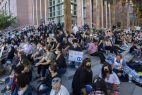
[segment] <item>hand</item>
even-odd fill
[[[39,66],[40,64],[41,63],[36,63],[35,66]]]
[[[83,95],[87,95],[86,89],[84,88],[82,89]]]
[[[122,67],[119,67],[119,70],[122,70]]]
[[[22,72],[23,73],[25,73],[24,69]]]

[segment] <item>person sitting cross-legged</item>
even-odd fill
[[[43,57],[38,63],[36,63],[37,68],[38,66],[38,72],[39,76],[42,70],[42,75],[41,79],[42,81],[45,77],[46,71],[49,67],[49,65],[54,64],[54,63],[56,60],[56,55],[51,51],[51,47],[49,44],[46,48],[45,46],[46,55],[44,56]]]
[[[112,64],[113,62],[112,67],[113,71],[120,77],[121,77],[123,72],[123,68],[126,64],[126,62],[122,56],[123,55],[120,54],[116,55],[116,56],[113,61]]]
[[[98,56],[100,59],[102,64],[103,63],[105,62],[105,57],[103,53],[99,51],[98,50],[98,41],[95,39],[93,39],[93,42],[89,44],[88,51],[91,56]]]
[[[57,47],[59,48],[56,48],[55,55],[56,53],[56,64],[58,68],[59,75],[63,75],[66,71],[67,66],[65,58],[62,52],[62,48],[61,47]]]

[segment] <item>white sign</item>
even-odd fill
[[[69,61],[82,62],[83,58],[83,54],[84,56],[83,52],[77,51],[69,50]]]
[[[0,59],[2,56],[2,54],[4,50],[4,47],[1,47],[0,54]]]
[[[135,26],[136,30],[139,30],[137,31],[141,30],[141,27],[137,26]]]

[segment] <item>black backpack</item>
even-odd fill
[[[37,81],[34,81],[32,84],[32,89],[35,90],[33,91],[37,93],[37,95],[41,95],[48,94],[47,92],[49,89],[49,87],[45,84],[41,82]],[[41,88],[41,86],[42,86],[42,87]]]

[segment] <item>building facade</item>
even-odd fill
[[[44,19],[47,20],[48,18],[48,0],[0,0],[0,11],[4,11],[3,12],[16,17],[18,22],[20,26],[27,25],[27,24],[30,25],[38,25],[40,23],[40,19]]]
[[[90,27],[95,26],[97,29],[102,28],[110,28],[113,26],[111,25],[116,25],[117,22],[121,22],[121,25],[126,26],[124,27],[129,26],[130,20],[129,14],[133,14],[130,11],[131,8],[130,3],[131,0],[75,0],[71,0],[71,8],[72,22],[73,24],[77,24],[79,26],[83,26],[81,25],[88,24]],[[5,12],[10,15],[16,16],[19,23],[19,25],[25,25],[30,24],[35,25],[39,25],[42,18],[46,23],[49,21],[61,22],[64,23],[64,0],[0,0],[0,10]],[[125,1],[125,3],[123,6],[123,2]],[[109,2],[109,1],[113,1],[114,2]]]
[[[49,0],[48,7],[48,11],[49,9],[48,14],[48,19],[49,21],[62,22],[63,24],[64,20],[64,0]],[[72,23],[75,23],[77,19],[77,0],[71,0],[71,9],[72,19]]]

